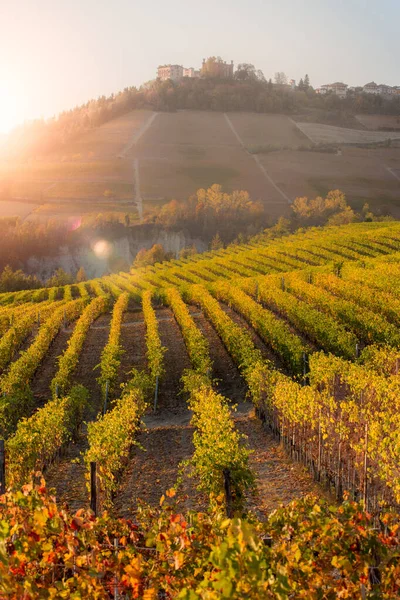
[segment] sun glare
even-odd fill
[[[0,85],[0,134],[8,133],[19,124],[23,122],[25,118],[22,107],[22,99],[13,91],[11,86],[6,86],[4,83]]]

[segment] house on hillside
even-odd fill
[[[346,97],[348,88],[348,85],[341,82],[334,82],[336,83],[322,85],[321,87],[316,89],[316,93],[323,95],[330,93],[332,93],[342,98]]]
[[[363,88],[363,92],[366,93],[376,95],[389,95],[396,94],[396,88],[394,87],[389,86],[385,84],[376,84],[375,82],[371,82],[366,84]]]

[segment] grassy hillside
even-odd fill
[[[344,590],[354,599],[362,587],[371,599],[376,591],[395,598],[399,591],[397,522],[400,502],[399,456],[400,272],[400,222],[312,229],[276,240],[258,239],[247,244],[66,287],[0,295],[0,432],[5,441],[7,483],[14,491],[30,480],[31,470],[44,470],[49,487],[55,488],[59,507],[67,502],[70,511],[89,506],[90,464],[96,462],[98,477],[97,509],[140,522],[138,530],[128,521],[86,521],[85,513],[78,514],[77,528],[87,527],[86,541],[78,532],[80,564],[87,564],[86,549],[116,537],[123,548],[120,555],[110,553],[113,569],[98,556],[92,571],[137,597],[154,597],[163,588],[168,597],[197,598],[238,598],[335,597]],[[30,524],[32,505],[47,506],[46,492],[28,489],[24,505],[13,494],[0,502],[0,518]],[[73,590],[88,585],[84,568],[68,584],[58,565],[70,563],[56,550],[55,580]],[[29,572],[39,587],[52,576],[39,561]],[[52,535],[49,522],[38,531],[43,543]],[[108,599],[107,587],[95,580],[90,584]],[[73,524],[65,512],[63,530],[66,537]],[[22,572],[12,571],[13,585],[22,585]],[[146,500],[151,507],[145,516],[139,500]],[[225,516],[243,516],[243,521],[224,521]],[[8,543],[13,530],[5,528],[4,538]],[[10,564],[7,551],[0,567]],[[212,516],[200,516],[210,506]],[[340,571],[340,577],[332,574],[332,565]],[[240,566],[227,568],[226,559]]]

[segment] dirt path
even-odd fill
[[[216,388],[222,395],[235,402],[243,402],[247,391],[246,385],[241,376],[232,359],[212,325],[206,318],[203,313],[199,313],[197,307],[189,307],[194,321],[208,341],[210,354],[213,365],[213,376],[217,381]]]
[[[166,308],[156,310],[158,320],[160,337],[163,345],[167,348],[165,355],[165,367],[167,375],[160,384],[157,413],[149,412],[144,419],[146,429],[136,439],[143,446],[144,451],[137,447],[133,449],[132,458],[122,478],[120,491],[114,501],[116,513],[121,516],[130,517],[135,513],[139,499],[156,506],[164,492],[175,484],[180,462],[189,458],[193,452],[192,438],[193,430],[190,424],[191,415],[187,407],[187,398],[180,393],[181,387],[180,379],[184,369],[190,368],[190,362],[180,330],[170,310]],[[183,492],[190,497],[185,504],[185,508],[196,506],[201,500],[192,481],[185,478]]]
[[[31,389],[35,399],[36,405],[41,406],[50,399],[51,395],[50,388],[51,382],[56,374],[58,366],[58,357],[64,352],[67,347],[68,341],[73,331],[73,326],[68,327],[70,328],[60,330],[50,347],[45,357],[38,370],[35,374],[31,383]]]
[[[120,385],[130,380],[130,373],[134,367],[139,370],[145,369],[147,365],[146,353],[145,326],[142,311],[129,311],[124,314],[121,330],[121,336],[120,340],[123,352],[114,396],[117,397],[120,395]]]
[[[86,425],[84,425],[78,435],[76,441],[68,446],[62,459],[51,466],[47,471],[45,475],[48,487],[55,488],[59,504],[67,504],[72,511],[82,507],[88,506],[89,499],[85,481],[85,467],[81,459],[81,453],[85,451],[87,447]],[[89,405],[86,415],[86,421],[94,420],[97,414],[102,408],[102,402],[101,391],[96,380],[99,375],[99,370],[94,368],[100,363],[101,353],[107,341],[109,332],[110,314],[100,316],[96,321],[86,337],[79,362],[72,379],[73,384],[81,384],[88,388],[90,393]]]
[[[289,458],[284,449],[272,435],[265,431],[260,420],[255,416],[253,406],[249,403],[244,403],[238,407],[238,412],[234,415],[236,428],[248,437],[248,444],[253,453],[250,458],[250,465],[255,475],[256,488],[254,493],[249,494],[247,500],[247,507],[256,513],[259,518],[264,519],[269,513],[283,504],[287,504],[293,500],[301,498],[310,493],[315,493],[322,496],[324,491],[312,479],[306,469],[299,464],[295,463]]]

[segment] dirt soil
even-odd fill
[[[61,505],[65,504],[73,511],[79,508],[88,506],[89,500],[85,479],[86,470],[80,455],[87,449],[86,427],[84,424],[75,441],[68,446],[62,459],[50,466],[45,475],[48,487],[55,489],[58,500]],[[107,341],[109,333],[110,314],[100,316],[94,323],[90,329],[84,343],[81,356],[77,367],[73,375],[73,384],[81,384],[88,388],[90,393],[89,406],[86,413],[86,421],[94,420],[102,407],[101,391],[96,380],[100,372],[95,368],[100,362],[101,353]]]
[[[256,486],[255,493],[249,493],[247,497],[247,505],[259,518],[264,519],[272,511],[294,500],[299,499],[310,493],[314,493],[320,496],[324,494],[323,490],[315,483],[305,468],[301,465],[293,462],[287,455],[284,449],[271,434],[265,431],[260,420],[255,416],[252,404],[246,403],[239,406],[235,418],[235,424],[239,431],[248,437],[248,445],[253,452],[250,458],[250,465],[255,475]]]
[[[298,122],[297,126],[303,134],[307,136],[312,142],[317,144],[334,143],[369,143],[386,141],[389,138],[396,139],[400,139],[400,131],[387,132],[369,131],[352,129],[316,123],[302,123]]]
[[[360,210],[365,202],[369,203],[371,208],[375,210],[386,206],[397,211],[400,199],[400,180],[396,178],[396,169],[400,169],[400,148],[379,148],[375,149],[348,147],[342,147],[339,154],[334,154],[318,152],[294,151],[271,152],[267,154],[260,155],[260,161],[266,168],[274,180],[293,201],[297,197],[305,196],[312,198],[318,195],[324,196],[331,190],[339,189],[344,192],[351,205]]]
[[[136,311],[129,311],[124,314],[121,330],[121,344],[123,351],[121,358],[121,364],[118,379],[115,390],[115,395],[118,396],[120,391],[120,385],[127,382],[130,377],[130,373],[133,368],[140,370],[144,370],[147,366],[145,333],[146,331],[142,312]]]
[[[180,393],[181,387],[180,379],[184,370],[190,368],[190,362],[180,330],[169,308],[161,308],[156,311],[161,342],[167,349],[165,356],[165,368],[167,374],[160,383],[158,405],[156,413],[150,409],[144,420],[146,428],[136,439],[143,449],[137,446],[133,448],[130,462],[122,477],[120,488],[114,502],[116,514],[126,517],[132,517],[135,513],[140,499],[154,506],[158,505],[161,495],[176,483],[180,461],[190,458],[194,449],[192,443],[193,430],[190,424],[191,414],[186,406],[187,398]],[[196,490],[193,480],[185,478],[183,492],[189,495],[185,507],[199,507],[203,501],[201,496]]]
[[[51,382],[56,374],[58,367],[58,357],[60,357],[67,348],[68,341],[73,331],[74,325],[70,325],[67,329],[61,329],[51,345],[45,357],[38,370],[35,374],[31,383],[31,388],[37,404],[41,406],[49,400],[51,394],[50,389]]]
[[[310,145],[310,140],[296,125],[290,118],[284,115],[248,113],[229,113],[229,117],[242,140],[247,147],[267,146],[296,148],[300,146],[306,146]]]

